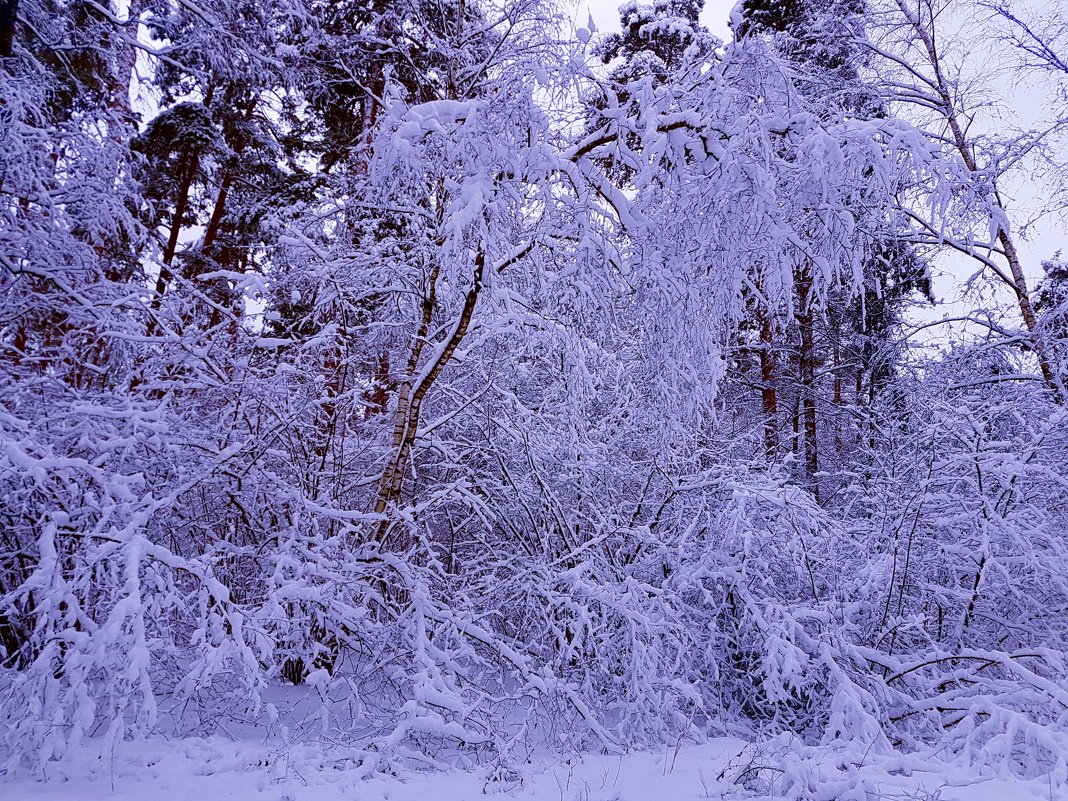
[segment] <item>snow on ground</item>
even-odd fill
[[[305,746],[281,750],[266,744],[215,739],[158,740],[122,745],[108,764],[94,752],[48,765],[45,782],[31,779],[0,780],[0,799],[7,801],[223,801],[459,801],[492,797],[506,801],[687,801],[777,797],[761,776],[749,771],[747,788],[733,782],[753,764],[772,764],[766,757],[754,761],[742,741],[722,737],[703,744],[618,756],[586,754],[537,762],[496,775],[490,768],[428,772],[411,771],[398,776],[379,775],[363,780],[349,761],[332,758]],[[1028,783],[983,778],[958,770],[911,770],[911,776],[891,774],[872,765],[846,770],[846,782],[820,781],[798,798],[889,801],[1064,801],[1038,782]],[[777,771],[773,766],[763,774],[771,778]]]

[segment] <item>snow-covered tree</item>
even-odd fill
[[[944,136],[891,117],[903,87],[871,73],[865,52],[924,70],[939,62],[865,41],[859,4],[745,2],[734,17],[736,41],[724,46],[700,25],[701,3],[677,0],[623,6],[621,34],[569,33],[567,16],[549,0],[424,0],[333,4],[311,0],[102,4],[28,0],[0,6],[0,740],[6,770],[38,770],[98,737],[108,749],[130,736],[205,734],[232,720],[285,741],[320,738],[364,775],[406,764],[506,763],[541,747],[616,751],[720,733],[776,737],[783,791],[810,798],[826,765],[903,764],[898,751],[1064,781],[1064,415],[1026,366],[1036,351],[1061,376],[1063,272],[1055,261],[1034,299],[1035,330],[1024,337],[990,315],[991,335],[922,361],[899,344],[903,298],[925,288],[938,225],[951,248],[998,204],[976,201],[988,173],[955,159]],[[1030,350],[1002,348],[1007,333]]]

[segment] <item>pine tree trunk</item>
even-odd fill
[[[765,453],[769,462],[774,462],[778,457],[779,443],[778,432],[777,363],[773,349],[773,329],[769,314],[764,309],[758,309],[761,345],[759,353],[761,376],[761,392]]]
[[[188,205],[189,195],[199,164],[199,158],[194,154],[187,154],[181,163],[180,172],[181,176],[168,238],[163,251],[161,264],[155,287],[155,294],[151,303],[152,312],[157,312],[161,308],[163,296],[166,292],[173,275],[170,268],[177,250],[178,240]],[[155,319],[151,318],[147,331],[150,336],[156,333]]]
[[[797,282],[799,310],[796,314],[800,335],[800,353],[799,357],[801,402],[804,433],[804,460],[806,480],[817,502],[821,499],[817,474],[819,467],[818,448],[815,373],[814,322],[810,301],[812,280],[809,270],[806,266],[802,270]]]

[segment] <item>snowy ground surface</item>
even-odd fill
[[[85,801],[89,799],[114,799],[118,801],[358,801],[452,801],[483,798],[577,801],[686,801],[701,799],[767,799],[783,797],[769,782],[779,771],[766,756],[756,760],[742,741],[727,739],[620,757],[585,754],[570,758],[544,759],[494,777],[491,769],[419,772],[362,779],[351,765],[304,746],[283,750],[261,743],[213,739],[159,740],[123,745],[106,765],[99,752],[85,751],[80,757],[49,765],[46,781],[0,779],[0,799],[7,801]],[[819,800],[915,801],[1063,801],[1059,794],[1039,782],[1010,781],[971,775],[959,769],[914,769],[901,771],[862,765],[836,769],[823,781],[819,765],[812,769],[815,779],[808,790],[787,792],[787,797]]]

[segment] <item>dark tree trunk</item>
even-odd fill
[[[761,346],[759,355],[761,375],[761,397],[764,422],[764,440],[766,456],[770,462],[775,461],[778,455],[779,444],[778,435],[778,402],[776,385],[777,379],[777,364],[773,347],[773,330],[769,313],[759,310]]]
[[[14,32],[17,18],[18,0],[0,0],[0,58],[7,58],[13,55]]]
[[[815,384],[816,360],[814,341],[814,323],[810,300],[812,281],[811,275],[807,267],[802,270],[797,282],[798,290],[798,310],[796,314],[800,336],[799,373],[802,414],[804,434],[804,460],[806,480],[818,503],[820,498],[819,485],[816,475],[819,468],[817,433],[816,388]]]

